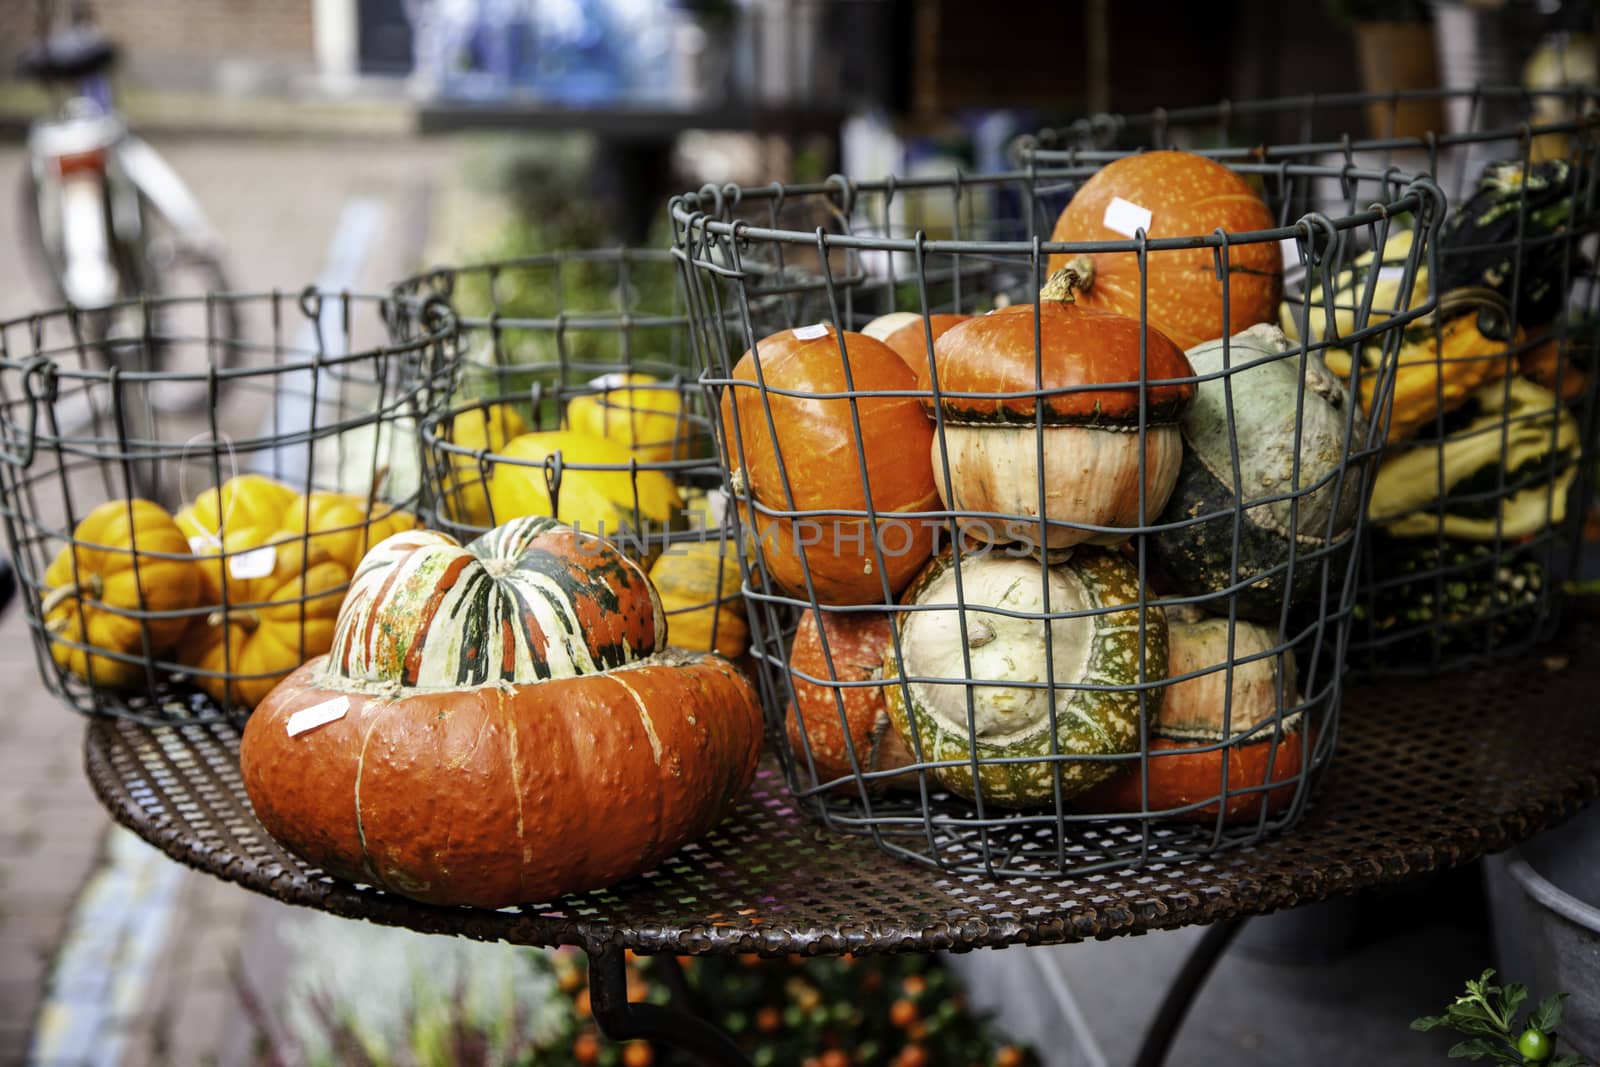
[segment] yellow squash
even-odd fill
[[[446,513],[452,521],[484,528],[493,525],[483,471],[477,458],[478,453],[497,454],[511,440],[527,432],[526,423],[511,404],[496,403],[462,412],[452,418],[445,437],[450,443],[473,454],[452,451],[447,455],[448,463],[441,489]]]
[[[190,612],[201,604],[201,574],[191,558],[185,537],[166,510],[151,501],[113,500],[99,506],[76,525],[72,544],[60,552],[45,571],[41,615],[52,640],[51,653],[56,664],[99,687],[127,688],[145,680],[147,659],[165,652],[177,639],[190,619],[182,615],[159,617],[162,613]],[[68,642],[102,650],[106,655],[72,647]]]
[[[670,546],[653,565],[648,574],[659,595],[668,623],[668,640],[672,645],[694,651],[714,651],[733,659],[743,654],[748,645],[748,630],[740,588],[739,559],[728,541],[709,539]]]
[[[341,563],[327,558],[303,570],[284,564],[267,581],[257,606],[215,612],[193,625],[183,639],[180,662],[196,670],[195,683],[223,705],[253,708],[287,675],[309,659],[331,649],[337,616],[352,572]],[[279,560],[286,563],[294,556],[282,551]]]
[[[664,471],[636,468],[635,456],[625,447],[609,439],[570,431],[525,433],[507,444],[501,455],[512,462],[497,462],[489,480],[489,495],[498,524],[529,515],[550,516],[593,533],[610,536],[621,530],[659,534],[677,522],[683,505],[678,489]],[[549,482],[557,455],[562,463],[553,516]]]
[[[685,417],[678,388],[648,375],[619,373],[602,376],[591,383],[602,388],[600,392],[573,397],[566,406],[566,425],[572,431],[610,439],[630,450],[642,462],[663,462],[691,457],[692,441],[691,427]]]

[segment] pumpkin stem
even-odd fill
[[[239,625],[246,630],[255,630],[259,625],[261,620],[258,612],[254,610],[245,610],[233,609],[226,613],[219,610],[209,613],[206,619],[207,626],[218,627],[231,622]]]
[[[64,602],[86,591],[91,598],[99,598],[103,590],[103,582],[98,574],[90,574],[86,589],[80,583],[69,583],[52,590],[43,598],[40,608],[41,615],[47,617]]]
[[[1039,292],[1040,300],[1052,300],[1071,303],[1075,298],[1074,293],[1089,290],[1093,285],[1095,272],[1093,262],[1089,256],[1080,254],[1073,257],[1063,267],[1052,274]]]
[[[982,619],[974,619],[968,622],[967,637],[969,648],[980,648],[992,642],[997,636],[997,632],[990,623]]]

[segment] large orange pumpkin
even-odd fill
[[[884,578],[892,595],[908,584],[931,555],[937,521],[896,515],[935,510],[940,504],[929,457],[934,428],[914,395],[915,377],[905,362],[883,343],[856,332],[840,334],[831,327],[818,326],[771,335],[738,361],[731,376],[738,382],[723,394],[721,414],[735,485],[745,484],[759,505],[777,512],[823,512],[798,518],[752,511],[740,499],[740,515],[753,534],[769,577],[784,593],[807,599],[807,570],[820,603],[853,604],[884,601]],[[834,516],[826,513],[866,509],[869,484],[877,527],[864,516]],[[904,396],[825,397],[807,394],[840,394],[894,389]],[[877,572],[875,544],[881,548],[885,574]],[[757,351],[763,389],[757,386]]]
[[[1151,239],[1212,234],[1218,227],[1230,234],[1271,229],[1277,224],[1263,200],[1241,176],[1218,162],[1182,151],[1157,151],[1126,157],[1106,165],[1080,188],[1058,218],[1050,239],[1057,242],[1128,240],[1140,225]],[[1236,333],[1256,323],[1275,321],[1281,296],[1282,257],[1276,241],[1229,246],[1229,319],[1223,320],[1223,286],[1216,274],[1215,250],[1208,247],[1153,252],[1148,254],[1148,321],[1182,348]],[[1140,314],[1141,274],[1136,253],[1099,253],[1083,258],[1092,264],[1078,298],[1081,303],[1137,318]],[[1049,269],[1052,274],[1077,257],[1060,254],[1050,256]]]
[[[666,648],[663,610],[642,570],[606,542],[541,517],[513,520],[464,547],[442,534],[416,530],[392,536],[365,556],[339,615],[332,651],[297,670],[258,705],[243,734],[240,757],[244,784],[260,822],[285,846],[331,874],[432,903],[498,907],[598,888],[649,869],[721,821],[754,776],[761,737],[761,712],[750,682],[721,657]]]
[[[920,316],[893,331],[884,339],[884,343],[898,354],[915,373],[921,371],[925,376],[928,360],[928,338],[930,333],[934,342],[951,329],[969,320],[973,316],[963,314],[942,313],[929,315],[926,325]]]

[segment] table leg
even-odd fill
[[[1199,943],[1192,951],[1169,988],[1146,1034],[1134,1063],[1134,1067],[1160,1067],[1165,1063],[1178,1030],[1214,966],[1246,920],[1240,919],[1215,923],[1208,927]]]
[[[630,1003],[627,998],[625,953],[621,948],[609,947],[589,956],[589,982],[591,1011],[603,1034],[615,1041],[647,1039],[691,1052],[720,1067],[750,1067],[750,1062],[727,1034],[704,1020],[684,1011],[647,1003]]]

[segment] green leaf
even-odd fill
[[[1556,993],[1544,998],[1530,1016],[1527,1024],[1548,1034],[1557,1030],[1560,1025],[1563,1011],[1562,1002],[1568,995],[1567,993]]]
[[[1526,986],[1519,983],[1511,983],[1504,988],[1504,1016],[1509,1021],[1520,1004],[1526,1000],[1529,994]]]
[[[1576,1053],[1560,1053],[1546,1067],[1589,1067],[1588,1061]]]
[[[1413,1020],[1410,1025],[1411,1029],[1419,1031],[1428,1031],[1449,1025],[1449,1019],[1445,1016],[1422,1016]]]
[[[1476,1061],[1486,1056],[1496,1055],[1497,1051],[1494,1045],[1490,1041],[1480,1038],[1476,1038],[1458,1043],[1450,1048],[1448,1052],[1448,1057],[1454,1059],[1468,1059]]]

